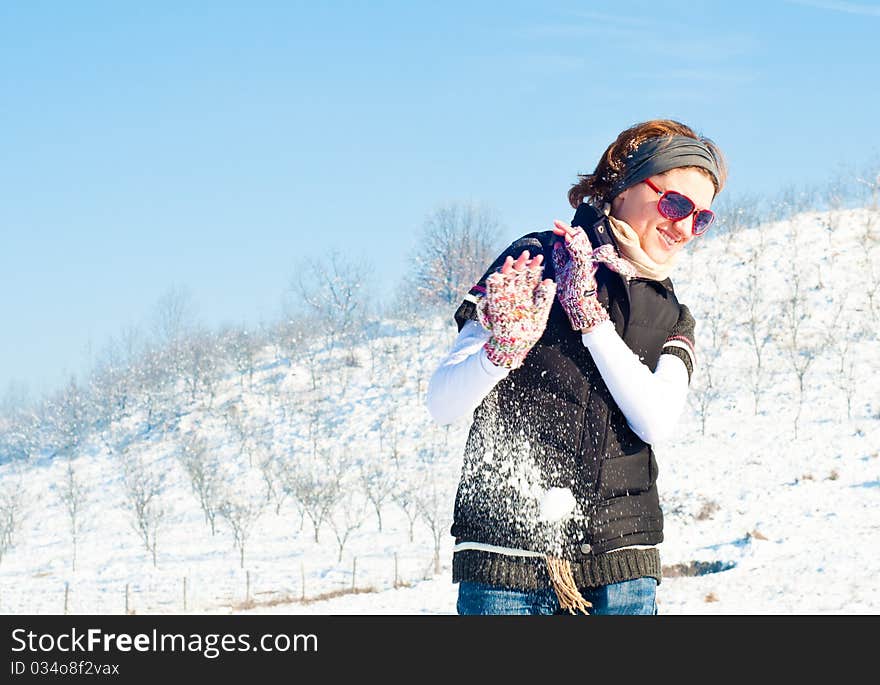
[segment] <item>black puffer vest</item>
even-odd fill
[[[581,340],[581,333],[572,330],[558,298],[553,304],[545,332],[520,367],[498,383],[476,410],[467,442],[451,532],[457,540],[555,554],[575,562],[619,548],[634,545],[653,545],[662,541],[663,520],[656,486],[657,466],[652,449],[629,428]],[[602,266],[597,273],[598,295],[623,341],[654,371],[663,345],[679,318],[680,308],[669,280],[626,279]],[[512,244],[486,272],[486,276],[496,270],[508,254],[518,256],[524,249],[544,255],[545,277],[553,278],[552,245],[560,239],[549,231],[530,234]],[[573,517],[560,524],[542,518],[540,501],[549,487],[570,488],[576,503]],[[606,217],[592,206],[581,204],[571,225],[583,226],[593,246],[614,241]],[[456,552],[454,579],[476,579],[466,569],[475,552]],[[455,314],[459,327],[475,315],[474,303],[466,299]]]

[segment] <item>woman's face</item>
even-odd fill
[[[657,207],[659,196],[648,184],[641,182],[617,194],[612,203],[612,215],[630,225],[638,235],[642,248],[649,257],[659,264],[665,264],[694,237],[692,232],[693,214],[678,221],[673,221],[662,216]],[[649,178],[661,191],[674,190],[690,198],[696,205],[696,209],[709,209],[714,196],[714,184],[702,171],[691,168],[678,168]]]

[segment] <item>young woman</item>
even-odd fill
[[[457,611],[461,614],[653,614],[661,567],[657,544],[662,541],[662,515],[656,486],[657,470],[652,444],[669,436],[685,403],[694,363],[694,322],[686,306],[677,301],[669,276],[679,251],[711,227],[714,217],[709,206],[725,184],[726,166],[719,148],[682,123],[657,119],[626,128],[606,150],[592,174],[581,175],[568,194],[576,213],[570,225],[557,220],[552,230],[527,234],[502,253],[465,297],[454,315],[460,335],[430,380],[427,403],[434,420],[445,424],[473,412],[454,512],[453,581],[459,583]]]

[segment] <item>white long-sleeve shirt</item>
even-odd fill
[[[662,354],[653,373],[630,349],[620,337],[609,320],[582,335],[583,344],[588,348],[605,383],[632,430],[649,445],[670,438],[686,401],[689,379],[687,368],[682,360],[671,354]],[[451,350],[432,375],[427,392],[427,407],[434,420],[441,424],[448,424],[471,413],[499,381],[509,374],[510,370],[493,365],[488,359],[483,346],[491,334],[477,321],[468,321],[462,328]]]

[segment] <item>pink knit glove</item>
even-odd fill
[[[608,244],[593,249],[588,237],[581,228],[565,247],[560,241],[554,245],[553,258],[556,273],[557,295],[565,311],[574,330],[582,330],[591,328],[601,322],[609,319],[609,315],[596,296],[597,285],[595,276],[599,263],[604,263],[611,269],[625,276],[633,276],[637,273],[632,265],[617,254],[613,246]]]
[[[478,303],[477,310],[479,322],[493,334],[484,346],[489,360],[497,366],[515,369],[522,365],[524,359],[544,331],[556,291],[556,284],[551,281],[545,285],[541,279],[542,266],[538,266],[511,271],[506,274],[498,272],[492,274],[485,280],[486,294]]]

